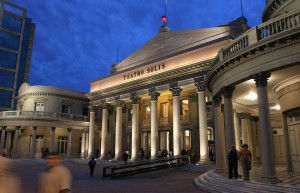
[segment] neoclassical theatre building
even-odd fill
[[[110,75],[91,82],[90,93],[85,94],[53,87],[23,85],[20,89],[18,98],[18,111],[0,111],[1,141],[1,148],[10,153],[11,157],[28,157],[37,158],[42,148],[48,148],[52,151],[57,151],[69,158],[89,157],[96,154],[99,159],[120,159],[124,150],[128,151],[132,160],[138,159],[140,147],[149,154],[150,159],[156,159],[162,150],[172,151],[175,156],[180,155],[183,148],[196,153],[198,161],[208,161],[209,150],[215,151],[217,171],[222,172],[226,169],[226,152],[233,143],[239,150],[245,142],[253,153],[253,162],[262,165],[263,180],[267,182],[276,182],[275,164],[285,165],[288,171],[300,171],[300,49],[300,0],[267,0],[265,9],[262,14],[263,24],[250,28],[245,17],[241,17],[234,21],[213,28],[179,31],[171,31],[165,22],[160,28],[158,35],[123,61],[112,66]]]

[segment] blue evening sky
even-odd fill
[[[164,12],[164,8],[165,0],[8,0],[11,2],[27,8],[27,16],[31,18],[36,25],[36,29],[31,66],[30,81],[30,85],[44,85],[53,86],[75,90],[89,92],[90,82],[97,79],[108,75],[112,64],[117,63],[117,47],[118,49],[118,62],[122,61],[158,34],[158,30],[162,23],[160,19]],[[168,25],[172,31],[204,28],[213,27],[227,23],[241,16],[241,9],[240,0],[167,0],[167,9]],[[243,11],[244,15],[248,20],[248,24],[252,27],[261,23],[261,17],[265,4],[266,0],[243,0]]]

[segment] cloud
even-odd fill
[[[159,27],[161,26],[160,18],[164,13],[164,0],[128,0],[124,1],[116,0],[91,0],[83,2],[79,0],[62,0],[41,1],[43,0],[29,1],[11,0],[11,2],[27,8],[27,16],[31,18],[36,25],[36,29],[31,67],[30,82],[33,85],[46,85],[82,91],[89,92],[89,86],[92,81],[108,75],[112,64],[117,63],[117,47],[119,51],[118,56],[119,62],[130,55],[158,34]],[[197,0],[179,1],[169,0],[167,7],[168,24],[171,30],[185,30],[212,27],[227,23],[241,16],[240,5],[239,1],[235,0],[215,0],[217,1],[205,0],[201,1]],[[264,7],[263,1],[256,1],[244,0],[244,14],[248,19],[250,25],[259,25],[261,18],[261,14]]]

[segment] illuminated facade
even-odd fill
[[[180,155],[182,149],[187,149],[191,152],[195,152],[198,161],[208,161],[208,153],[211,148],[216,153],[217,172],[224,172],[226,168],[226,152],[233,143],[239,150],[245,142],[253,153],[253,162],[262,165],[263,177],[262,181],[276,183],[275,164],[285,165],[288,171],[300,171],[300,153],[299,149],[300,139],[300,79],[299,75],[300,69],[300,35],[300,1],[269,0],[263,14],[263,24],[248,29],[245,18],[241,18],[222,26],[203,29],[171,32],[165,23],[159,30],[159,34],[123,61],[112,66],[111,75],[92,81],[90,93],[78,96],[85,106],[85,113],[89,104],[89,120],[84,119],[76,125],[75,120],[69,120],[69,125],[54,126],[48,123],[45,136],[50,137],[52,127],[65,128],[65,135],[75,140],[66,147],[71,149],[67,157],[90,157],[97,154],[100,159],[120,159],[124,150],[128,150],[132,160],[139,160],[139,149],[143,148],[151,160],[157,158],[162,150],[172,151],[174,156]],[[18,97],[18,111],[0,113],[0,126],[2,126],[1,147],[7,137],[6,130],[16,132],[21,124],[15,121],[16,116],[24,114],[26,102],[25,98],[31,96],[31,87],[25,85]],[[63,91],[65,97],[77,104],[77,93],[57,88],[55,96]],[[27,121],[23,128],[43,125],[45,118],[38,123]],[[36,135],[34,127],[27,131],[27,138]],[[53,94],[34,94],[38,99],[42,96],[54,98]],[[67,128],[77,128],[76,133],[68,135]],[[32,118],[40,110],[32,108],[25,111],[33,111]],[[50,109],[52,113],[60,112],[60,109]],[[62,106],[62,101],[55,101],[55,105]],[[59,139],[57,134],[50,141]],[[67,117],[71,112],[66,111]]]

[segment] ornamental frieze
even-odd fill
[[[186,75],[200,72],[201,71],[208,70],[211,66],[211,61],[213,60],[207,60],[207,61],[200,63],[191,64],[191,65],[168,71],[148,77],[142,78],[126,83],[125,83],[101,90],[97,91],[87,94],[88,97],[92,100],[102,96],[105,95],[113,94],[132,89],[143,86],[154,84],[158,82],[180,77]]]

